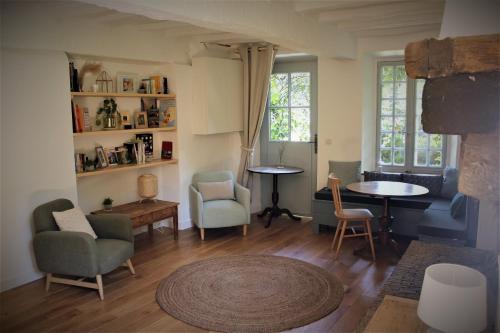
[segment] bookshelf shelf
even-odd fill
[[[90,92],[71,92],[71,96],[74,97],[117,97],[140,98],[147,98],[170,99],[175,99],[177,95],[173,94],[152,94],[130,93],[112,93]]]
[[[176,131],[176,127],[165,127],[163,128],[153,128],[131,129],[113,130],[109,130],[91,131],[87,132],[73,133],[73,137],[85,137],[105,135],[127,134],[144,133],[150,133],[165,132]]]
[[[171,164],[177,164],[179,160],[175,159],[169,160],[155,160],[151,162],[147,162],[142,164],[124,165],[113,166],[98,170],[79,173],[76,174],[77,179],[88,177],[101,175],[105,174],[125,171],[129,170],[147,168],[161,166]]]

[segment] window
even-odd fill
[[[304,142],[310,141],[310,111],[311,91],[310,72],[292,72],[290,73],[276,73],[271,75],[268,105],[269,117],[269,135],[270,141],[281,141]]]
[[[378,165],[389,171],[426,171],[439,170],[444,167],[445,136],[436,134],[428,134],[424,132],[421,124],[422,104],[422,94],[425,80],[414,80],[407,78],[404,66],[401,62],[384,62],[379,64],[378,78],[378,112],[377,151]]]

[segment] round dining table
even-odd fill
[[[381,246],[386,247],[389,243],[400,257],[401,253],[398,243],[391,235],[392,231],[391,228],[394,218],[391,214],[390,210],[391,204],[391,198],[396,197],[401,197],[418,196],[427,194],[429,190],[422,186],[408,183],[388,181],[368,181],[364,182],[351,183],[345,187],[349,190],[357,193],[366,194],[375,197],[382,197],[384,204],[383,214],[379,218],[379,228],[378,235]]]
[[[273,176],[272,206],[273,207],[267,207],[257,216],[262,217],[269,213],[269,218],[267,223],[265,227],[268,228],[271,224],[273,218],[281,216],[282,214],[286,214],[292,219],[297,221],[301,220],[301,218],[292,214],[290,210],[285,208],[280,208],[278,205],[279,200],[278,183],[278,175],[289,175],[303,173],[304,169],[296,167],[290,166],[278,166],[270,165],[268,166],[261,166],[249,167],[247,170],[252,173],[263,174],[269,174]]]

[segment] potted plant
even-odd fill
[[[106,211],[111,211],[112,209],[112,207],[113,199],[112,199],[109,197],[108,197],[104,199],[102,204],[103,204],[105,212]]]
[[[103,100],[103,106],[97,110],[96,125],[99,126],[103,123],[103,127],[105,130],[110,129],[116,129],[117,125],[117,116],[121,116],[117,109],[117,105],[113,98]]]

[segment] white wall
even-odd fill
[[[36,206],[57,198],[66,198],[77,202],[76,181],[74,172],[73,151],[70,106],[70,97],[66,92],[69,85],[67,58],[63,52],[40,51],[26,51],[2,49],[1,77],[2,101],[1,156],[2,160],[1,213],[1,291],[35,279],[40,276],[35,267],[32,251],[32,212]]]

